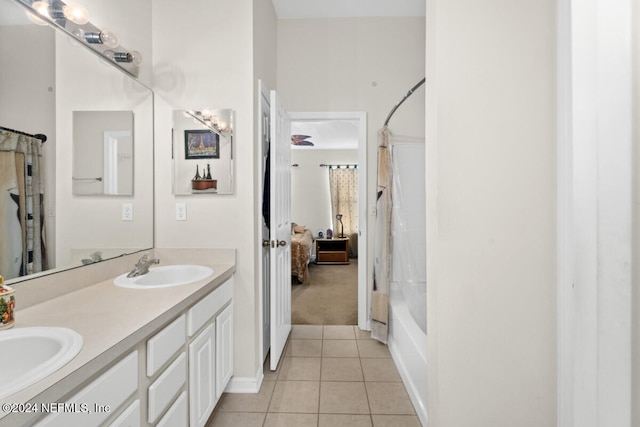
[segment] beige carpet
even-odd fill
[[[349,265],[324,265],[310,264],[311,285],[298,284],[296,279],[292,277],[292,324],[331,325],[357,325],[358,281],[358,270],[357,259],[352,259]]]

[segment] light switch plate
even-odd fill
[[[179,221],[187,221],[186,203],[176,203],[176,220]]]
[[[132,221],[133,219],[133,204],[131,203],[123,203],[122,206],[122,220],[125,221]]]

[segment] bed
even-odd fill
[[[311,231],[301,226],[292,226],[291,245],[291,275],[297,278],[300,283],[308,285],[311,283],[311,280],[308,267],[311,257],[313,239]]]

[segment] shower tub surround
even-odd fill
[[[130,270],[143,253],[141,252],[13,284],[16,291],[16,328],[39,326],[55,326],[71,328],[83,336],[84,342],[83,348],[69,363],[44,379],[20,391],[1,400],[0,426],[30,425],[44,416],[39,412],[26,412],[28,405],[13,405],[24,410],[7,413],[4,404],[35,404],[64,402],[126,356],[136,351],[144,352],[146,341],[178,318],[199,301],[223,285],[232,289],[229,282],[235,270],[235,250],[231,249],[153,249],[148,251],[150,256],[160,259],[161,265],[182,264],[195,264],[208,266],[215,271],[211,277],[189,284],[174,287],[145,290],[121,288],[113,284],[113,278]],[[142,414],[146,418],[147,402],[142,401]],[[11,349],[3,349],[9,364]],[[110,414],[109,419],[113,420],[115,414]],[[143,369],[139,376],[144,377]]]

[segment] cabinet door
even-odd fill
[[[233,306],[231,303],[216,319],[216,400],[219,399],[233,374]]]
[[[215,328],[212,322],[195,338],[189,346],[189,401],[190,423],[190,427],[203,427],[213,411],[216,402],[215,385]]]

